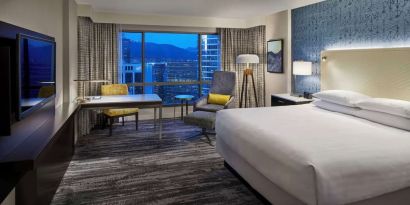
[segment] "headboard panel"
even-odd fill
[[[321,90],[328,90],[339,89],[355,91],[366,94],[373,97],[378,97],[400,99],[410,101],[410,48],[391,48],[387,49],[368,49],[346,50],[340,50],[324,51],[321,53],[322,57],[321,68]]]

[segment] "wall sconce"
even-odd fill
[[[326,62],[327,61],[327,57],[325,56],[323,57],[322,58],[322,62]]]

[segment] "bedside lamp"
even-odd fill
[[[293,67],[294,85],[294,90],[295,92],[296,82],[296,76],[308,76],[312,75],[312,62],[302,61],[294,61],[293,63]],[[307,93],[304,93],[305,97],[307,97],[306,94]],[[298,94],[297,96],[299,96]]]
[[[242,54],[237,56],[236,60],[236,64],[247,64],[247,66],[243,73],[243,78],[241,94],[240,99],[240,108],[242,108],[242,105],[245,98],[245,106],[246,107],[247,107],[247,103],[246,98],[247,100],[248,77],[251,76],[252,83],[254,92],[254,95],[257,108],[258,106],[258,101],[255,84],[254,82],[253,71],[250,67],[249,69],[249,64],[259,64],[259,58],[257,55],[253,54]],[[244,92],[245,93],[245,97],[244,99],[243,96]]]

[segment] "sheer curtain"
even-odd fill
[[[78,17],[78,79],[101,80],[108,80],[113,83],[118,83],[119,47],[120,26],[116,24],[93,23],[91,19],[87,17]],[[80,111],[79,126],[80,135],[88,134],[95,124],[97,120],[95,111],[85,111],[81,112]],[[86,83],[84,96],[100,95],[100,83]],[[83,88],[80,83],[78,86],[78,95],[83,96]]]
[[[254,74],[259,106],[265,106],[265,86],[266,54],[266,30],[265,26],[259,26],[247,29],[231,28],[218,28],[218,32],[221,40],[222,70],[229,71],[233,71],[237,73],[237,80],[236,97],[236,106],[239,107],[239,99],[243,78],[242,78],[244,69],[246,69],[246,65],[236,64],[236,57],[240,54],[255,54],[259,56],[260,62],[258,65],[250,65]],[[250,82],[247,89],[250,94],[247,100],[250,107],[256,107],[256,102],[253,93],[252,85]]]

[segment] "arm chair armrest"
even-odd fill
[[[203,105],[206,105],[208,101],[208,95],[205,95],[201,97],[195,101],[193,106],[193,110],[196,111],[196,108]]]
[[[235,98],[233,95],[228,102],[224,105],[224,109],[231,109],[235,107],[235,102],[234,104]]]

